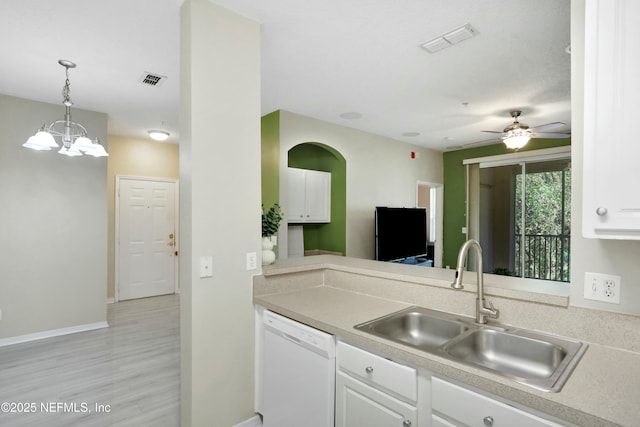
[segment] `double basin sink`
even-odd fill
[[[548,392],[559,392],[586,350],[587,345],[581,342],[553,335],[505,326],[480,325],[469,319],[447,313],[419,307],[411,307],[355,326],[359,330],[451,360],[492,372],[520,383]]]

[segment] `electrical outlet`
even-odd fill
[[[584,298],[599,301],[617,304],[620,304],[621,282],[621,278],[620,276],[586,272],[585,274],[584,291]]]

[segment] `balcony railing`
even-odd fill
[[[524,242],[521,246],[522,236],[516,236],[516,254],[520,254],[522,248],[524,251],[524,276],[521,271],[522,267],[520,263],[516,263],[515,270],[516,276],[521,277],[549,280],[569,282],[570,278],[569,268],[570,254],[570,235],[547,235],[533,234],[524,236]]]

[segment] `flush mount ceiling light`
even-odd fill
[[[87,130],[82,124],[72,121],[71,114],[71,107],[73,103],[70,98],[69,68],[76,68],[76,64],[70,61],[61,59],[57,62],[62,66],[65,67],[66,79],[62,92],[63,96],[63,104],[65,107],[65,114],[64,119],[55,121],[48,125],[44,125],[22,145],[30,149],[47,151],[59,147],[55,140],[56,137],[61,139],[62,147],[58,152],[68,156],[81,156],[85,154],[97,157],[103,157],[109,155],[96,137],[93,141],[87,137]]]
[[[151,138],[157,141],[163,141],[167,139],[171,135],[168,132],[160,130],[149,130],[148,133]]]

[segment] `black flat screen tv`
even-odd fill
[[[412,257],[425,256],[427,252],[427,220],[425,208],[404,208],[376,207],[375,216],[375,252],[376,260],[385,261],[395,261]]]

